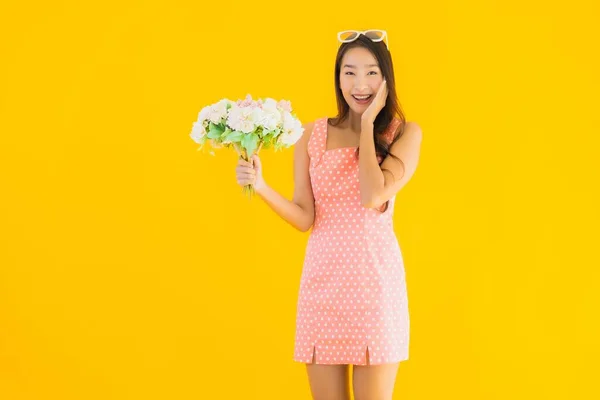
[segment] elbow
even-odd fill
[[[363,207],[368,208],[377,208],[381,206],[381,203],[378,197],[374,196],[370,196],[372,197],[362,197],[361,199],[361,203]]]
[[[371,196],[366,193],[362,190],[360,190],[360,197],[361,205],[368,208],[368,206],[371,202]]]
[[[299,226],[295,227],[301,232],[305,232],[309,231],[312,226],[312,222],[311,224],[306,224]]]
[[[378,208],[381,204],[381,195],[380,195],[383,190],[379,190],[375,188],[368,189],[364,188],[361,188],[360,193],[360,197],[361,205],[366,208]]]
[[[299,231],[304,232],[306,232],[310,230],[313,225],[314,221],[314,216],[312,217],[307,219],[297,226],[296,227]]]

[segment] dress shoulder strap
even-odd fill
[[[313,126],[313,129],[310,135],[308,145],[308,153],[312,164],[313,162],[315,166],[320,161],[326,149],[326,134],[328,121],[328,117],[323,117],[316,120]]]
[[[401,120],[397,118],[394,118],[390,123],[388,127],[388,129],[385,135],[387,143],[392,143],[390,142],[394,139],[395,133],[398,127],[401,123]]]

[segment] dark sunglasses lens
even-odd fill
[[[344,32],[340,34],[340,39],[345,41],[348,40],[353,40],[357,38],[358,34],[355,32]]]
[[[365,36],[372,40],[381,40],[383,36],[383,32],[382,31],[373,30],[365,32]]]

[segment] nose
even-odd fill
[[[359,92],[365,91],[368,90],[368,85],[366,80],[361,78],[358,78],[355,82],[355,90]]]

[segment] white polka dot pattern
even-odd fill
[[[310,178],[315,199],[315,221],[308,241],[300,284],[297,307],[294,361],[306,363],[314,362],[320,364],[344,364],[367,365],[367,351],[372,365],[408,360],[410,323],[403,257],[393,227],[393,212],[395,197],[391,199],[385,212],[363,207],[360,202],[359,191],[358,164],[355,146],[326,150],[327,117],[316,120],[308,145]],[[400,121],[395,119],[385,137],[390,140]]]

